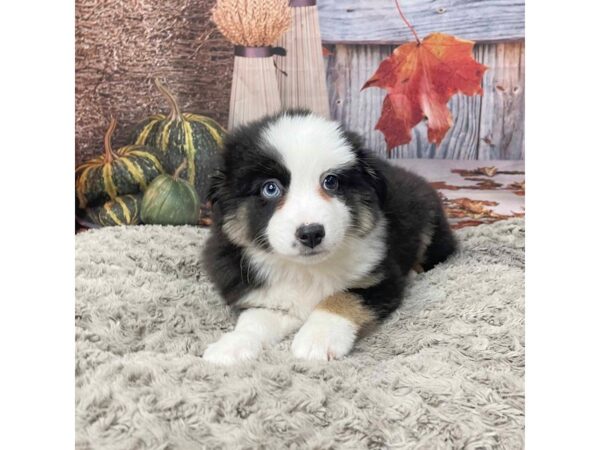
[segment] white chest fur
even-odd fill
[[[259,278],[265,282],[265,286],[250,293],[240,300],[240,307],[259,307],[285,311],[294,316],[305,320],[319,302],[328,296],[355,286],[361,286],[365,279],[385,255],[385,223],[382,219],[369,235],[359,239],[348,237],[336,251],[324,261],[312,264],[298,262],[256,249],[247,249],[245,256]]]

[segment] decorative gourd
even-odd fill
[[[138,193],[145,190],[147,186],[155,177],[164,172],[160,157],[154,149],[141,145],[130,145],[120,148],[114,153],[111,144],[111,139],[116,127],[116,120],[111,117],[110,124],[104,138],[104,154],[82,164],[76,168],[76,192],[79,208],[85,208],[89,206],[98,206],[121,195]]]
[[[217,155],[221,149],[224,130],[217,122],[208,117],[190,113],[182,113],[172,93],[165,88],[156,78],[155,85],[168,101],[172,110],[168,116],[160,114],[151,116],[142,122],[135,128],[132,141],[137,145],[148,145],[161,151],[166,173],[173,173],[185,160],[188,166],[181,175],[194,186],[202,202],[206,202],[209,185],[209,178],[216,166]]]
[[[144,194],[141,206],[141,221],[146,224],[173,225],[197,224],[199,215],[200,205],[198,195],[194,187],[187,180],[178,177],[185,170],[186,162],[183,162],[172,176],[167,174],[159,175],[150,185]]]
[[[140,210],[142,198],[142,194],[118,196],[113,200],[106,202],[104,205],[86,209],[82,218],[85,221],[101,226],[126,225],[135,225],[140,223]]]

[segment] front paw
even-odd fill
[[[232,365],[244,361],[255,359],[258,355],[262,347],[261,343],[258,337],[250,333],[234,331],[225,334],[216,342],[209,345],[203,353],[203,359],[211,363],[221,365]]]
[[[309,317],[309,318],[296,335],[292,343],[291,349],[293,353],[297,358],[313,360],[321,360],[325,361],[333,359],[338,359],[348,354],[351,350],[356,339],[357,327],[353,322],[339,315],[323,311],[316,310]]]

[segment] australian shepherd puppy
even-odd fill
[[[358,136],[341,128],[340,124],[303,111],[294,110],[268,117],[233,130],[225,140],[222,165],[214,180],[211,192],[214,222],[204,255],[206,269],[224,300],[241,311],[235,328],[207,347],[202,358],[214,363],[229,364],[256,358],[262,348],[276,343],[295,331],[291,349],[295,357],[316,360],[330,360],[348,355],[361,330],[384,319],[400,305],[410,269],[419,264],[425,271],[454,253],[456,245],[437,193],[423,178],[391,165],[367,151]]]

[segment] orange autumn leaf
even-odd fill
[[[382,112],[376,128],[384,133],[388,150],[411,141],[412,130],[422,119],[427,118],[429,142],[439,145],[453,123],[452,116],[447,104],[451,97],[459,92],[468,95],[482,94],[481,82],[486,66],[474,60],[472,54],[474,42],[439,33],[433,33],[420,42],[407,43],[396,48],[390,56],[382,62],[373,76],[364,85],[362,89],[375,86],[385,89],[387,93],[383,103]]]

